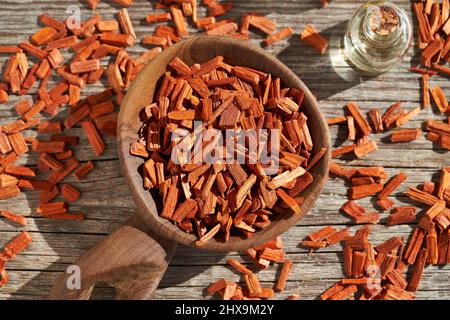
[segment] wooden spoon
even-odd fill
[[[118,290],[118,299],[150,299],[165,271],[178,243],[194,247],[197,239],[194,235],[185,233],[168,221],[159,217],[157,209],[162,207],[142,186],[142,178],[138,170],[143,160],[129,155],[129,144],[138,138],[137,132],[141,125],[139,113],[145,106],[151,104],[160,79],[167,70],[168,63],[175,57],[179,57],[188,64],[203,63],[218,55],[224,56],[224,60],[231,65],[239,65],[257,69],[281,78],[284,86],[302,89],[306,93],[302,110],[308,118],[315,152],[324,147],[328,150],[324,157],[315,165],[311,172],[314,177],[314,182],[303,194],[305,200],[301,207],[301,214],[295,215],[288,213],[276,215],[276,219],[266,229],[256,232],[253,237],[245,240],[235,236],[226,243],[213,239],[205,244],[202,249],[225,252],[234,251],[242,251],[269,241],[295,225],[310,209],[319,196],[327,179],[331,154],[331,144],[328,126],[315,98],[301,80],[287,67],[277,59],[262,49],[240,40],[221,37],[202,36],[181,42],[165,50],[145,67],[129,89],[120,110],[118,125],[118,138],[119,154],[122,170],[137,206],[136,216],[79,259],[76,263],[80,271],[79,280],[79,288],[71,289],[77,280],[74,274],[66,274],[58,280],[53,289],[50,298],[55,299],[88,299],[92,289],[98,281],[108,282]]]

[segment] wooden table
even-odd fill
[[[55,279],[80,256],[133,214],[134,204],[120,171],[114,138],[107,138],[107,150],[101,158],[96,158],[78,126],[66,133],[80,135],[81,143],[75,149],[76,157],[82,161],[94,160],[97,168],[82,182],[70,181],[83,192],[82,198],[70,210],[85,213],[87,218],[84,222],[56,221],[38,217],[35,212],[38,196],[37,192],[26,192],[12,200],[0,202],[0,209],[9,209],[28,217],[28,226],[24,229],[32,234],[34,240],[30,248],[8,264],[10,282],[0,290],[0,297],[4,299],[33,299],[46,297]],[[297,34],[306,24],[312,24],[325,36],[330,39],[330,48],[327,54],[319,56],[295,36],[269,49],[294,71],[316,94],[327,117],[342,115],[345,104],[355,100],[364,111],[374,107],[385,109],[400,99],[409,110],[420,103],[418,76],[407,71],[408,67],[417,61],[417,51],[411,49],[407,59],[390,72],[373,78],[363,77],[347,65],[342,58],[339,50],[348,19],[362,1],[333,0],[327,8],[322,8],[320,0],[236,0],[229,16],[238,17],[247,12],[258,12],[276,20],[279,27],[293,27]],[[299,242],[309,233],[327,225],[341,228],[350,222],[338,210],[345,201],[346,187],[341,180],[331,180],[314,208],[300,224],[283,235],[285,249],[295,264],[284,294],[278,294],[276,298],[284,298],[291,294],[300,294],[303,299],[313,299],[343,276],[342,267],[341,247],[336,245],[313,254],[299,248]],[[225,265],[228,258],[236,258],[250,264],[248,258],[237,253],[219,254],[180,247],[156,294],[156,299],[200,299],[205,297],[204,290],[209,284],[222,277],[237,281],[240,277]],[[447,164],[447,152],[434,148],[431,143],[422,137],[413,143],[391,145],[381,142],[383,135],[372,135],[381,149],[363,159],[347,162],[349,166],[382,165],[392,176],[402,170],[409,175],[408,183],[401,187],[396,194],[396,201],[409,203],[403,194],[407,187],[438,177],[439,169]],[[46,12],[60,19],[67,17],[66,10],[69,5],[80,5],[83,21],[92,15],[91,11],[78,1],[57,1],[8,0],[0,2],[0,44],[16,44],[28,38],[38,29],[37,16]],[[427,267],[418,294],[419,299],[450,299],[450,267]],[[139,38],[152,32],[154,27],[145,23],[144,16],[154,10],[148,1],[136,1],[129,11]],[[377,244],[393,236],[409,236],[412,226],[389,227],[376,225],[371,240]],[[17,227],[2,221],[0,225],[0,245],[4,244],[17,233]],[[19,100],[15,97],[0,109],[1,124],[16,118],[12,106]],[[258,273],[265,286],[271,286],[280,269],[274,266]],[[102,1],[97,11],[105,18],[112,18],[119,8],[109,1]],[[416,129],[428,118],[441,118],[429,110],[425,110],[407,126]],[[107,298],[113,295],[111,288],[99,284],[94,291],[94,298]],[[450,82],[440,77],[433,77],[432,85],[440,85],[448,95],[450,91]],[[333,126],[332,133],[337,146],[345,139],[346,132]],[[36,166],[36,155],[31,155],[20,160],[21,164]],[[101,84],[82,91],[85,95],[101,91]],[[252,33],[252,42],[259,44],[263,35]],[[410,13],[410,1],[396,1]],[[128,51],[133,55],[145,49],[138,45]],[[369,207],[369,200],[360,203]],[[37,135],[36,131],[30,131],[29,135]],[[4,54],[0,62],[7,60]],[[66,117],[64,112],[58,118]]]

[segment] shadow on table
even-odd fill
[[[376,75],[369,75],[355,69],[346,58],[343,49],[343,41],[348,22],[344,21],[336,25],[320,32],[320,34],[329,40],[329,47],[327,51],[324,55],[320,55],[317,51],[305,43],[296,35],[292,36],[289,41],[289,45],[276,56],[301,78],[319,100],[323,100],[359,85],[364,82],[376,77]]]

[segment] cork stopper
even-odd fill
[[[400,19],[398,14],[392,7],[384,6],[380,6],[375,8],[370,12],[369,17],[369,24],[372,31],[376,34],[380,36],[387,36],[395,33],[399,29]]]

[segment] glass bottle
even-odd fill
[[[388,70],[404,57],[410,47],[412,36],[412,28],[411,23],[405,11],[392,3],[385,1],[369,1],[357,10],[349,22],[347,31],[344,41],[345,50],[347,58],[358,68],[369,73],[380,73]]]

